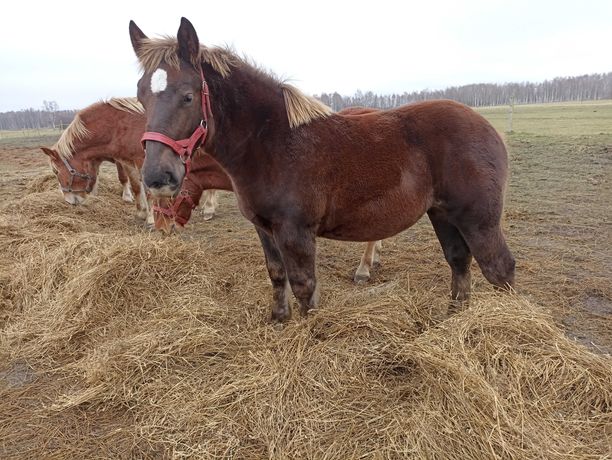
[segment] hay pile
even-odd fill
[[[565,337],[542,309],[522,296],[498,296],[489,289],[476,292],[470,308],[450,318],[443,315],[446,298],[427,286],[449,282],[442,259],[439,273],[417,274],[418,284],[389,280],[358,288],[350,285],[351,266],[324,245],[319,254],[319,276],[323,284],[322,308],[307,318],[298,318],[281,328],[269,324],[270,287],[257,238],[249,225],[234,224],[234,232],[212,220],[210,238],[166,238],[144,231],[133,217],[133,207],[121,203],[118,187],[102,188],[100,196],[81,209],[62,204],[53,183],[40,180],[21,201],[5,206],[0,213],[0,249],[9,256],[1,264],[0,403],[0,458],[407,458],[600,458],[610,454],[612,415],[612,358],[592,352]]]

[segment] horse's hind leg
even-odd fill
[[[375,244],[373,260],[373,266],[380,266],[380,260],[382,248],[382,240],[378,240]]]
[[[478,263],[485,278],[496,287],[505,290],[507,290],[514,286],[515,266],[515,260],[507,245],[501,228],[499,222],[486,227],[476,224],[472,225],[460,223],[458,225],[475,258]]]
[[[148,224],[152,213],[152,209],[149,209],[149,205],[144,186],[142,184],[139,170],[135,167],[125,164],[121,164],[122,168],[128,177],[131,190],[135,199],[135,203],[137,210],[137,217],[141,219],[146,219]],[[120,166],[118,162],[116,166]]]
[[[361,259],[360,264],[354,275],[354,282],[358,284],[366,282],[370,279],[370,271],[371,267],[380,263],[380,259],[381,241],[372,241],[367,243],[367,246]]]
[[[291,318],[291,310],[289,305],[288,296],[290,288],[284,264],[280,253],[273,239],[264,231],[256,227],[256,230],[260,239],[264,253],[269,276],[273,287],[273,298],[274,304],[272,308],[272,321],[282,322]]]
[[[444,255],[451,268],[452,273],[451,290],[451,296],[453,303],[457,303],[461,304],[469,299],[471,287],[471,277],[470,268],[472,257],[470,250],[466,242],[457,228],[447,220],[446,216],[442,213],[433,209],[427,212],[431,222],[442,247]]]
[[[205,190],[203,193],[204,201],[203,206],[203,217],[206,221],[211,219],[214,217],[218,203],[217,190]]]

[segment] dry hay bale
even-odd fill
[[[13,414],[0,425],[6,456],[20,454],[19,446],[29,445],[29,455],[81,456],[287,458],[427,457],[434,458],[598,458],[607,453],[606,427],[612,422],[612,359],[592,353],[568,339],[539,308],[521,297],[477,293],[470,308],[445,320],[432,315],[433,296],[391,283],[383,288],[329,293],[322,309],[277,329],[268,322],[270,289],[260,256],[252,241],[238,239],[215,245],[138,234],[123,236],[84,233],[71,236],[56,247],[21,260],[11,283],[11,296],[22,308],[3,331],[0,340],[3,358],[14,367],[25,361],[38,374],[37,381],[1,390],[0,414]],[[20,397],[30,402],[17,415],[13,412]]]

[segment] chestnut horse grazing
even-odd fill
[[[78,112],[73,121],[63,133],[57,143],[50,149],[41,146],[42,151],[50,158],[52,168],[57,177],[66,201],[71,204],[82,204],[90,193],[95,193],[97,184],[99,167],[103,161],[114,162],[128,176],[131,189],[135,198],[138,216],[143,219],[148,218],[152,225],[152,215],[149,211],[146,195],[141,183],[140,169],[144,160],[144,154],[140,142],[140,138],[144,130],[145,120],[143,115],[144,109],[135,98],[114,98],[107,101],[95,103]],[[132,194],[128,192],[124,186],[123,198],[127,201],[133,201]]]
[[[179,191],[194,148],[201,143],[230,177],[242,214],[255,225],[262,244],[273,289],[272,319],[282,321],[292,316],[286,292],[289,284],[304,313],[317,306],[317,284],[315,274],[316,236],[352,241],[376,241],[397,234],[428,214],[452,272],[452,300],[465,301],[470,293],[470,266],[473,255],[486,278],[497,287],[508,288],[513,285],[515,263],[505,241],[500,224],[508,171],[507,151],[499,135],[485,119],[465,105],[450,101],[430,101],[363,115],[341,115],[255,67],[226,49],[201,47],[193,25],[183,18],[176,38],[148,39],[134,22],[130,22],[130,38],[144,73],[138,84],[138,98],[146,109],[147,129],[143,137],[147,153],[142,171],[144,182],[156,197],[170,197]]]

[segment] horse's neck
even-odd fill
[[[209,164],[207,166],[192,172],[192,176],[190,181],[186,182],[187,191],[193,196],[195,197],[197,192],[197,198],[199,199],[204,190],[214,189],[230,191],[233,190],[231,181],[227,174],[217,165]]]
[[[95,133],[86,139],[75,143],[74,152],[74,157],[82,161],[89,162],[98,162],[114,160],[114,159],[109,153],[108,149],[104,143],[100,140]]]
[[[262,141],[273,136],[282,138],[280,131],[289,129],[282,89],[270,78],[253,70],[234,69],[228,78],[215,77],[210,85],[214,132],[212,137],[206,145],[206,151],[231,175],[240,174],[245,167],[254,160],[253,155],[265,154],[270,144]],[[215,94],[223,95],[216,99]],[[246,162],[247,157],[251,160]]]

